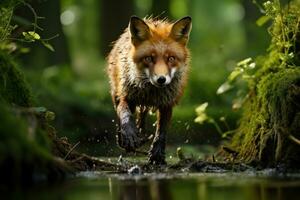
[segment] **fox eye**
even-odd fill
[[[153,61],[153,57],[151,56],[146,56],[145,58],[144,56],[144,61],[147,63],[152,63]]]
[[[175,61],[175,57],[173,56],[169,56],[168,58],[168,62],[174,62]]]

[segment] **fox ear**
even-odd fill
[[[170,37],[179,42],[185,45],[186,45],[187,41],[188,41],[190,32],[192,27],[192,21],[191,17],[187,16],[175,22],[172,27],[170,34]]]
[[[136,16],[132,16],[130,19],[129,28],[131,35],[131,39],[132,37],[133,44],[137,44],[149,38],[150,30],[147,24],[141,19]]]

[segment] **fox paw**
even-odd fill
[[[118,130],[117,141],[119,146],[129,152],[134,150],[139,147],[141,142],[138,136],[137,135],[138,132],[135,126],[128,123],[129,124],[124,124],[121,128],[119,132]]]

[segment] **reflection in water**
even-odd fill
[[[110,200],[177,200],[181,199],[186,200],[192,199],[207,200],[285,200],[298,200],[300,196],[300,178],[286,179],[280,178],[260,178],[236,174],[192,174],[185,176],[172,177],[164,175],[138,176],[124,176],[100,177],[90,172],[89,175],[80,178],[72,179],[62,183],[51,186],[47,185],[29,189],[16,191],[8,193],[2,193],[1,199],[36,199],[89,200]]]
[[[171,189],[169,186],[169,181],[162,179],[163,180],[151,179],[142,179],[132,180],[127,180],[117,181],[114,187],[112,183],[110,186],[110,192],[112,199],[125,200],[153,200],[151,199],[160,200],[172,200],[172,196],[170,190]],[[114,198],[114,194],[118,194],[118,198]],[[112,181],[111,178],[110,181]]]
[[[300,191],[300,179],[295,179],[291,180],[283,179],[260,178],[237,176],[228,176],[224,175],[220,176],[208,175],[203,174],[200,176],[189,176],[189,178],[157,178],[153,177],[135,178],[134,177],[121,179],[110,179],[110,194],[111,199],[126,200],[171,200],[184,199],[219,200],[227,199],[234,200],[283,200],[287,199],[291,200],[295,199],[299,199]]]
[[[112,196],[112,199],[127,200],[173,200],[182,199],[221,200],[225,199],[236,200],[282,200],[289,199],[287,200],[299,199],[300,191],[300,180],[260,179],[248,178],[238,177],[234,178],[226,177],[212,177],[206,178],[205,175],[197,178],[154,179],[148,178],[133,180],[122,180],[116,181],[116,190],[119,191],[117,199]]]

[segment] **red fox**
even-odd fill
[[[186,47],[192,26],[191,17],[187,16],[173,23],[168,22],[167,20],[147,19],[141,19],[132,15],[128,27],[115,43],[108,57],[108,73],[110,81],[112,99],[116,110],[119,122],[119,130],[117,139],[120,146],[128,151],[132,151],[141,146],[141,138],[138,136],[145,131],[145,119],[149,109],[153,109],[157,110],[157,124],[155,136],[149,152],[149,162],[152,164],[165,164],[166,131],[171,118],[173,106],[177,104],[183,92],[187,79],[190,57],[189,49]],[[136,123],[134,119],[134,113],[138,110]]]

